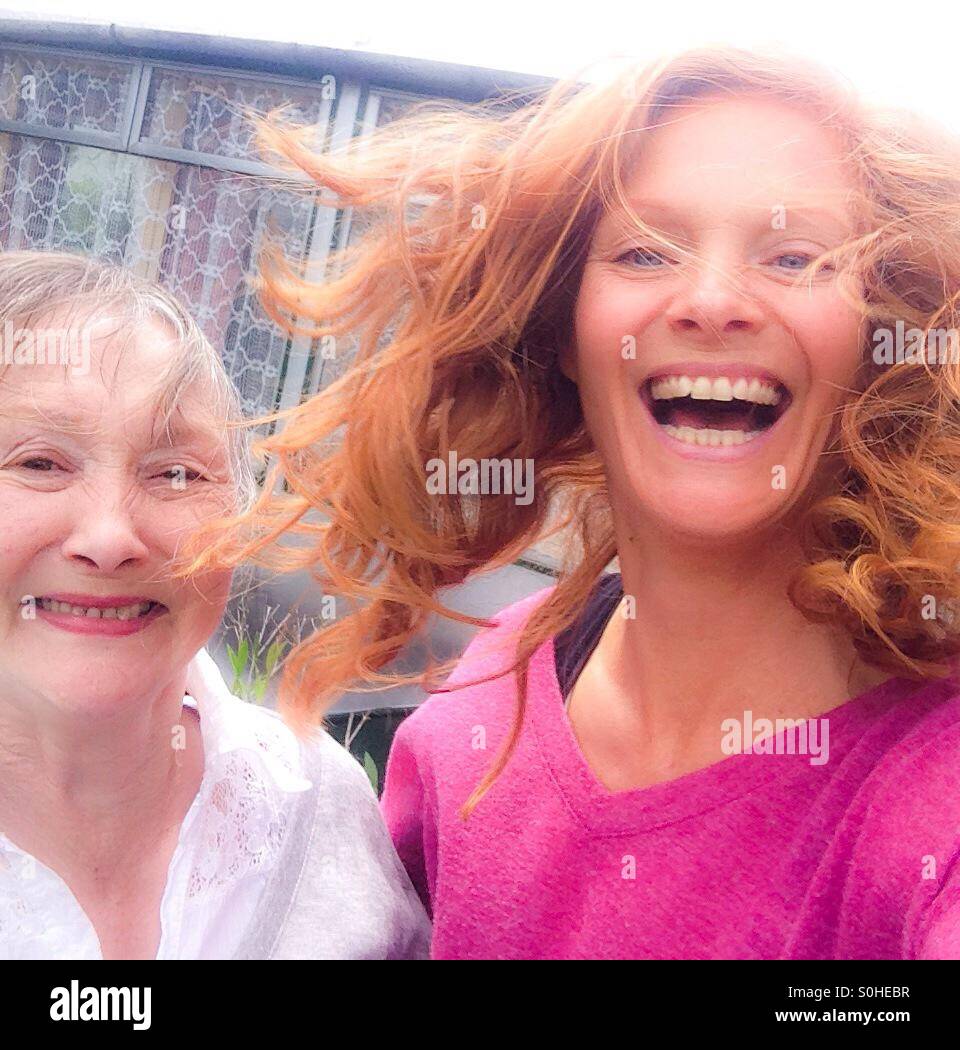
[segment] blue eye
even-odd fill
[[[671,261],[655,250],[641,247],[629,249],[619,257],[616,262],[631,259],[642,268],[660,268],[660,265]],[[801,265],[782,267],[789,270],[801,270],[806,268],[816,257],[808,253],[800,252],[789,252],[776,256],[777,260],[788,259],[801,260]],[[835,268],[828,264],[820,268],[824,271],[831,271]]]
[[[805,265],[798,267],[786,267],[786,269],[793,270],[805,269],[817,257],[808,253],[800,252],[783,253],[775,258],[780,259],[789,258],[805,260]],[[820,271],[833,271],[834,267],[829,264],[825,264]]]
[[[777,257],[777,259],[791,258],[796,259],[806,260],[805,265],[809,264],[812,260],[813,257],[805,253],[799,252],[793,252],[791,253],[785,253]],[[786,267],[789,269],[795,269],[802,268],[804,267]]]
[[[650,259],[666,261],[664,257],[658,252],[652,249],[639,247],[633,248],[626,252],[617,259],[618,262],[631,256],[640,255]]]

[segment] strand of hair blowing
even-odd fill
[[[259,141],[273,160],[325,191],[321,204],[354,210],[369,224],[359,244],[340,251],[329,274],[316,276],[271,244],[262,256],[258,285],[266,312],[290,332],[357,341],[345,373],[302,406],[250,422],[285,420],[283,429],[255,448],[275,461],[258,502],[247,514],[211,522],[183,551],[182,573],[248,561],[284,572],[309,570],[323,591],[346,598],[350,612],[296,646],[284,663],[280,708],[295,728],[317,719],[343,688],[360,683],[386,688],[410,680],[436,690],[453,660],[411,676],[381,671],[435,614],[483,627],[489,622],[447,610],[438,600],[438,591],[513,561],[537,540],[569,525],[572,531],[557,584],[508,646],[516,659],[493,677],[517,672],[517,710],[508,738],[461,812],[468,814],[506,766],[523,726],[529,658],[547,640],[572,622],[616,548],[603,466],[585,428],[575,386],[556,367],[557,349],[571,339],[573,307],[593,227],[610,202],[629,210],[622,181],[649,130],[683,102],[730,91],[777,98],[837,127],[849,143],[863,193],[864,230],[834,257],[855,262],[864,273],[866,331],[894,316],[953,323],[960,268],[960,185],[954,148],[928,129],[871,117],[859,109],[846,88],[820,67],[792,56],[708,47],[665,59],[601,85],[561,82],[517,108],[427,106],[334,153],[316,152],[311,129],[286,125],[276,112],[257,122]],[[848,629],[866,660],[918,677],[947,673],[946,659],[960,652],[960,636],[921,615],[922,597],[955,600],[960,488],[957,368],[904,365],[870,374],[867,344],[864,389],[852,392],[827,453],[836,457],[838,486],[812,502],[802,524],[811,561],[790,584],[791,599],[809,616]],[[453,451],[462,457],[534,461],[534,499],[522,506],[510,496],[428,492],[425,463]]]

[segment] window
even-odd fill
[[[258,154],[245,110],[263,113],[283,104],[290,119],[315,126],[321,148],[354,133],[359,87],[326,78],[308,83],[158,64],[154,65],[37,48],[0,48],[0,247],[7,250],[41,248],[82,252],[123,264],[173,291],[182,299],[219,350],[240,391],[246,412],[259,415],[297,402],[303,394],[313,349],[284,334],[263,312],[250,281],[267,237],[280,239],[289,256],[323,261],[339,225],[335,211],[319,206],[311,186],[279,179]]]

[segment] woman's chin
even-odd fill
[[[768,487],[765,492],[757,491],[752,496],[743,492],[725,493],[722,489],[708,492],[694,491],[684,494],[679,493],[668,499],[653,502],[654,515],[665,534],[678,540],[684,538],[698,544],[721,546],[739,541],[755,542],[757,537],[783,519],[788,510],[787,501],[773,495]]]
[[[41,680],[34,683],[33,689],[64,717],[80,717],[92,720],[108,719],[121,714],[128,708],[133,699],[128,682],[115,680],[111,679],[78,688],[75,683],[71,684],[58,681]]]
[[[177,663],[175,655],[165,648],[152,653],[99,653],[96,660],[91,655],[62,650],[56,655],[48,645],[32,659],[24,652],[17,677],[31,694],[45,698],[49,705],[65,715],[72,713],[93,718],[108,718],[125,710],[154,682],[159,686],[170,678],[171,670]]]

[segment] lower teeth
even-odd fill
[[[669,424],[661,424],[662,428],[674,438],[688,444],[702,446],[727,446],[743,444],[752,440],[761,434],[760,430],[746,432],[738,430],[719,430],[708,428],[679,427]]]

